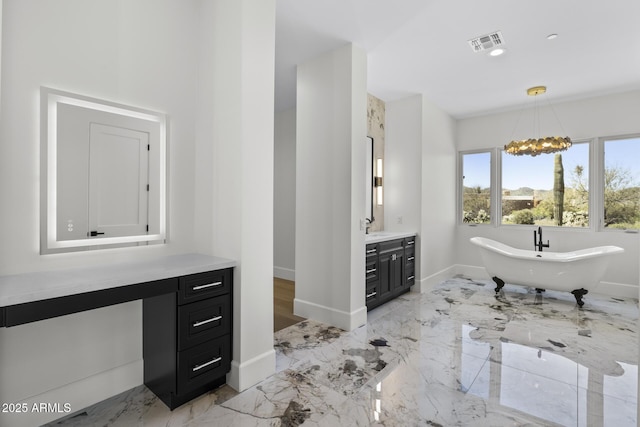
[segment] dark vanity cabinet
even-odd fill
[[[414,283],[415,275],[415,236],[405,238],[379,242],[366,245],[366,305],[369,310],[388,301],[409,290]]]
[[[143,336],[144,382],[169,408],[173,409],[202,394],[225,383],[227,373],[230,369],[232,341],[232,269],[223,269],[179,277],[178,292],[145,299],[143,301]]]
[[[365,271],[366,275],[366,304],[368,309],[378,305],[379,298],[378,294],[379,290],[379,270],[378,243],[373,243],[375,244],[366,245],[366,267]]]
[[[404,239],[405,254],[404,261],[404,269],[403,278],[404,286],[408,288],[415,283],[415,265],[416,261],[415,256],[415,248],[416,240],[415,235]]]

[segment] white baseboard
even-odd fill
[[[365,324],[367,319],[367,314],[366,305],[350,313],[295,298],[294,301],[294,314],[301,317],[313,319],[342,329],[348,331],[353,330]]]
[[[274,277],[286,280],[295,281],[295,270],[282,267],[280,267],[274,266],[274,270],[273,273]]]
[[[454,265],[433,274],[425,278],[420,279],[416,284],[418,285],[416,291],[422,293],[428,292],[432,290],[435,286],[443,281],[455,276],[457,273],[455,264]]]
[[[638,299],[639,295],[638,286],[634,285],[617,283],[611,282],[601,282],[593,289],[593,293],[606,295],[614,297],[631,298]]]
[[[241,363],[235,360],[231,361],[231,370],[227,375],[227,384],[237,391],[241,392],[256,384],[275,373],[276,361],[275,351],[273,348],[259,355]]]
[[[128,364],[108,370],[45,392],[14,403],[26,404],[28,408],[27,413],[2,413],[2,425],[18,427],[41,425],[69,415],[89,406],[143,384],[143,360],[139,359]],[[43,412],[32,411],[35,403],[37,409],[41,403],[53,405]]]
[[[461,275],[465,277],[478,279],[485,280],[490,280],[491,278],[486,271],[484,267],[457,264],[455,267],[456,275]]]

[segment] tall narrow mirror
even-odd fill
[[[374,139],[371,137],[366,137],[366,160],[365,158],[366,165],[365,170],[366,175],[365,179],[366,185],[365,189],[366,199],[365,201],[366,205],[366,218],[373,222],[374,220],[373,210],[374,174],[374,164],[375,160],[373,155],[374,151]]]
[[[42,87],[41,89],[41,254],[51,253],[164,243],[166,238],[166,118],[163,114]]]

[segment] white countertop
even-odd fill
[[[236,262],[232,260],[199,254],[185,254],[161,257],[150,261],[121,263],[99,266],[36,272],[4,276],[0,276],[0,307],[101,290],[181,276],[208,271],[223,269],[236,266]]]
[[[378,242],[387,241],[409,237],[417,235],[415,232],[398,232],[382,231],[380,232],[373,232],[365,235],[365,244],[378,243]]]

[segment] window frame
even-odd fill
[[[594,170],[594,138],[585,138],[572,142],[575,144],[588,144],[589,148],[588,161],[589,174],[588,178],[589,192],[588,215],[589,215],[589,226],[585,227],[569,227],[549,225],[543,226],[558,230],[589,230],[594,231],[596,230],[593,219],[594,218],[593,203],[594,173],[590,172]],[[498,156],[499,162],[497,174],[499,175],[498,188],[501,190],[498,193],[497,207],[499,207],[499,217],[497,225],[500,227],[538,227],[538,225],[512,224],[502,223],[502,188],[503,184],[502,179],[502,157],[504,153],[504,149],[500,147]]]
[[[598,193],[596,203],[591,205],[598,216],[596,230],[601,232],[614,233],[620,233],[639,234],[640,230],[634,229],[609,228],[604,226],[605,221],[604,206],[604,190],[605,168],[605,142],[612,141],[630,139],[640,139],[640,133],[627,134],[610,136],[602,136],[595,138],[594,148],[594,165],[597,169],[597,176],[593,177],[596,181],[592,184],[597,186]]]
[[[490,226],[495,227],[497,223],[496,220],[496,186],[497,178],[496,167],[494,167],[499,156],[497,156],[498,148],[491,148],[487,149],[477,149],[458,151],[457,168],[457,202],[457,224],[474,227],[479,226],[485,227]],[[490,204],[489,213],[491,222],[482,224],[474,223],[465,223],[463,220],[463,205],[464,183],[463,173],[464,171],[464,164],[463,159],[465,155],[475,154],[490,153],[490,162],[489,166],[490,172],[490,197],[489,195]]]
[[[491,226],[495,228],[504,227],[533,227],[529,225],[509,224],[502,224],[502,157],[504,150],[501,146],[493,148],[482,148],[458,151],[457,164],[456,208],[457,214],[457,224],[471,227],[484,226]],[[588,170],[589,200],[588,206],[589,226],[585,227],[575,227],[553,226],[552,229],[573,232],[601,232],[639,234],[640,230],[632,229],[608,228],[604,226],[604,212],[605,142],[619,140],[640,138],[640,133],[625,134],[582,138],[574,141],[574,144],[588,144],[589,148]],[[463,159],[466,154],[490,153],[490,159],[490,222],[485,224],[467,223],[463,222],[463,199],[464,187],[463,172],[464,164]]]

